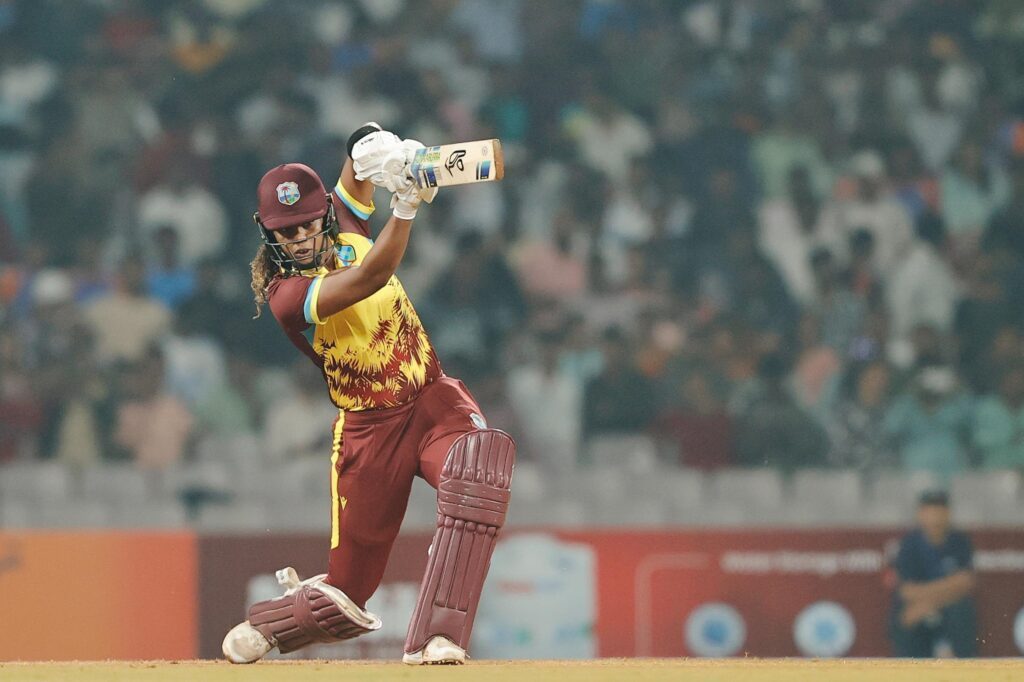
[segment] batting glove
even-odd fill
[[[356,179],[371,181],[375,186],[386,187],[389,178],[401,173],[405,164],[405,151],[402,140],[391,131],[379,130],[365,135],[353,144],[350,152]],[[394,191],[396,187],[390,186],[388,191]]]
[[[422,199],[419,189],[411,179],[406,178],[405,184],[397,189],[392,197],[390,205],[393,211],[394,216],[401,219],[410,220],[414,219]]]

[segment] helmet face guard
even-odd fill
[[[339,227],[331,196],[327,193],[327,212],[323,217],[324,221],[321,232],[304,238],[285,242],[278,242],[273,230],[266,228],[262,222],[259,211],[253,213],[253,220],[259,228],[263,243],[269,248],[271,260],[280,268],[281,272],[287,276],[298,274],[302,271],[321,267],[323,256],[334,249]],[[313,240],[322,235],[327,237],[322,246],[314,252],[311,264],[303,266],[288,254],[286,246]]]

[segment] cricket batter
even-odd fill
[[[421,476],[438,491],[437,526],[419,596],[408,630],[403,661],[409,664],[463,664],[491,554],[507,513],[516,446],[505,432],[488,428],[480,408],[461,381],[445,376],[420,320],[395,273],[405,251],[422,195],[403,170],[421,146],[369,123],[352,134],[340,178],[330,194],[312,169],[296,162],[268,170],[258,185],[256,220],[264,242],[252,263],[252,285],[258,307],[265,302],[293,344],[322,370],[332,400],[340,412],[334,423],[331,463],[332,530],[328,573],[301,581],[290,567],[277,572],[285,596],[252,605],[247,620],[233,628],[222,643],[225,656],[234,663],[255,662],[275,647],[285,654],[313,643],[342,641],[379,629],[382,622],[364,607],[380,582],[407,505],[414,477]],[[369,231],[375,185],[392,191],[392,215],[374,242]]]

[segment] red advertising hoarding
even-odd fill
[[[886,578],[886,548],[901,535],[899,531],[836,530],[724,531],[512,531],[498,548],[476,628],[474,650],[482,657],[688,656],[703,655],[798,656],[802,655],[889,656],[886,630],[890,593]],[[201,656],[217,656],[221,634],[243,616],[247,600],[268,596],[274,588],[268,579],[274,570],[290,563],[308,575],[326,566],[326,540],[320,536],[201,537]],[[1024,623],[1024,531],[975,531],[980,652],[985,656],[1018,656],[1021,652],[1014,640],[1014,622]],[[316,650],[316,655],[399,657],[405,627],[425,561],[429,534],[399,537],[380,592],[367,606],[382,612],[385,630],[347,645]]]
[[[195,535],[189,532],[69,532],[21,531],[0,533],[0,660],[189,659],[197,654],[197,618],[196,581],[198,576]]]
[[[544,529],[508,531],[497,549],[477,621],[472,651],[479,658],[583,658],[597,656],[885,656],[890,654],[886,631],[891,586],[886,579],[886,550],[902,533],[876,530],[682,531],[567,531]],[[321,534],[196,536],[191,533],[127,532],[0,532],[0,584],[5,618],[0,619],[0,660],[219,657],[221,637],[244,616],[248,603],[280,594],[272,574],[288,564],[307,577],[325,569],[328,539]],[[982,656],[1019,656],[1024,650],[1024,531],[974,530],[979,649]],[[396,659],[399,655],[425,563],[430,534],[418,533],[399,537],[381,588],[367,606],[384,620],[382,631],[344,644],[305,651],[302,655]],[[62,613],[62,627],[54,630],[45,614]]]

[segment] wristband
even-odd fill
[[[380,125],[374,122],[368,122],[352,133],[348,139],[346,147],[347,154],[351,159],[353,148],[357,142],[364,137],[372,133],[381,131],[383,130]]]

